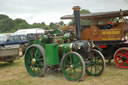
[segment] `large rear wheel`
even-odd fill
[[[46,69],[46,65],[45,50],[43,49],[44,48],[39,45],[32,45],[28,47],[25,54],[25,65],[27,70],[30,75],[36,77],[43,76]]]
[[[85,70],[85,64],[83,59],[80,54],[79,54],[75,52],[71,52],[67,53],[66,55],[64,55],[61,63],[62,67],[62,70],[65,76],[68,80],[74,81],[79,80],[84,76]]]
[[[123,47],[118,49],[117,50],[114,55],[114,60],[117,67],[124,69],[128,69],[128,48],[127,47]]]
[[[85,58],[86,62],[85,60],[86,66],[86,71],[87,75],[92,76],[98,76],[103,73],[105,66],[105,61],[104,57],[101,53],[100,51],[93,49],[92,50],[89,57],[86,59]]]

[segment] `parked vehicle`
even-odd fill
[[[9,36],[4,34],[0,34],[0,42],[5,42]]]
[[[31,34],[40,33],[44,33],[44,30],[41,28],[33,28],[29,29],[22,29],[18,30],[11,35],[25,35],[30,34],[33,33]]]
[[[27,45],[28,41],[25,35],[18,35],[10,36],[4,35],[0,35],[0,62],[6,62],[13,63],[14,60],[19,58],[23,55],[24,51],[24,47],[26,43]]]
[[[29,42],[26,36],[24,35],[14,35],[12,36],[0,36],[0,46],[11,45],[16,45],[19,44],[17,45],[28,43]]]
[[[101,50],[104,55],[106,59],[109,59],[109,64],[112,58],[113,59],[114,59],[116,66],[120,68],[127,68],[128,70],[128,20],[127,18],[128,14],[128,10],[119,10],[121,11],[105,12],[96,13],[86,14],[81,14],[79,18],[81,18],[83,20],[89,20],[91,22],[90,25],[81,26],[80,31],[81,29],[81,36],[82,40],[90,40],[94,41],[94,45],[95,43],[98,47],[97,49]],[[60,18],[64,19],[72,19],[75,17],[72,15],[67,15]],[[80,21],[77,21],[77,23],[80,23]]]

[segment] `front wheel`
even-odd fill
[[[84,76],[85,70],[85,64],[83,59],[81,55],[76,52],[71,52],[67,53],[67,54],[63,56],[62,63],[61,61],[62,70],[65,76],[68,80],[74,81],[79,80]]]
[[[36,77],[43,76],[45,72],[46,68],[46,64],[45,51],[46,50],[42,49],[44,48],[39,45],[32,45],[28,47],[25,54],[25,59],[24,57],[25,61],[24,59],[25,63],[25,65],[27,70],[30,75]]]
[[[100,51],[93,49],[92,50],[89,57],[87,58],[85,62],[86,64],[86,71],[87,75],[92,76],[98,76],[102,74],[104,70],[105,66],[105,61],[104,57],[101,53]]]

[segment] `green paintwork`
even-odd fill
[[[70,35],[70,33],[65,33],[64,35],[64,39],[67,40],[69,39]]]
[[[48,65],[55,65],[59,64],[59,58],[58,49],[58,45],[56,44],[47,44],[45,45],[46,53],[46,61]]]
[[[58,44],[63,43],[64,43],[62,38],[60,37],[55,37],[51,39],[51,42],[54,43],[60,43]],[[56,36],[56,35],[55,34],[55,36]]]
[[[66,44],[61,44],[63,52],[65,52],[66,53],[71,51],[72,49],[70,47],[71,43],[64,43]]]
[[[59,34],[63,34],[63,32],[61,30],[57,29],[53,31],[52,34],[58,35]]]
[[[45,42],[46,44],[48,40],[48,36],[46,35],[42,35],[44,36],[40,36],[40,38],[36,40],[34,40],[32,44],[38,44],[39,45],[44,46]]]
[[[44,35],[39,38],[43,41],[45,41],[45,44],[48,40],[48,36],[46,35]]]

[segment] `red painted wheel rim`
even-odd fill
[[[127,49],[123,48],[125,49],[120,49],[115,53],[114,60],[117,66],[117,67],[125,69],[128,68],[128,49]]]

